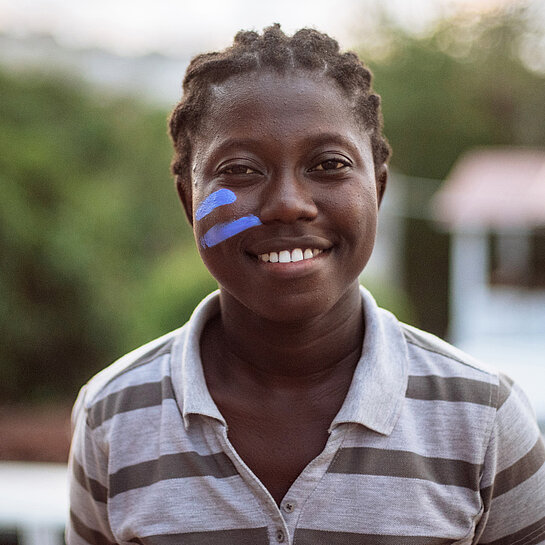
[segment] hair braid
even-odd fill
[[[183,96],[171,114],[169,121],[169,132],[175,150],[171,168],[178,185],[185,190],[190,190],[190,179],[191,139],[198,129],[206,112],[211,95],[211,87],[223,82],[233,76],[269,69],[282,73],[299,68],[320,72],[336,81],[351,101],[358,120],[369,133],[375,165],[380,166],[387,161],[391,151],[382,131],[382,116],[380,108],[380,97],[372,92],[371,85],[372,74],[353,52],[340,53],[338,42],[325,34],[309,28],[301,29],[291,37],[285,36],[279,24],[264,29],[261,35],[253,31],[240,31],[235,36],[233,45],[223,51],[197,55],[188,66],[183,83]]]

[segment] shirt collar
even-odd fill
[[[176,396],[181,407],[185,428],[189,426],[189,415],[194,414],[204,415],[217,420],[226,427],[226,422],[212,398],[208,389],[204,375],[200,350],[200,340],[204,327],[209,320],[220,311],[218,289],[201,301],[194,311],[184,330],[185,335],[178,338],[174,346],[172,370],[173,386]]]
[[[361,357],[357,365],[348,394],[339,412],[330,426],[330,431],[339,424],[352,422],[360,424],[386,436],[391,433],[400,414],[408,382],[408,352],[402,331],[396,318],[389,312],[379,308],[373,298],[367,290],[360,286],[363,304],[365,331]]]
[[[330,426],[330,431],[339,424],[348,423],[357,423],[385,435],[390,434],[400,414],[408,380],[408,355],[405,341],[397,319],[387,311],[379,308],[370,293],[364,288],[360,287],[363,304],[365,331],[361,358],[358,363],[346,398],[339,412]],[[174,346],[172,375],[174,389],[181,406],[185,427],[189,425],[189,414],[199,414],[213,418],[226,426],[226,422],[212,398],[206,384],[200,354],[200,338],[205,325],[209,319],[220,311],[219,302],[219,291],[215,291],[204,299],[195,310],[184,331],[185,335],[179,337]]]

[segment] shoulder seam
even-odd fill
[[[486,369],[484,369],[479,366],[473,365],[469,362],[457,357],[453,354],[437,349],[434,349],[422,343],[420,343],[413,338],[409,337],[406,324],[402,324],[403,336],[407,343],[426,351],[443,357],[461,364],[485,375],[498,382],[498,375]]]
[[[130,362],[127,366],[122,368],[114,374],[106,379],[86,400],[85,407],[87,409],[95,403],[97,395],[110,385],[113,382],[130,371],[150,363],[156,359],[171,353],[172,347],[182,327],[180,330],[172,331],[162,345],[150,347],[150,350],[141,355],[137,355],[134,361]],[[131,352],[110,365],[112,366],[131,355]],[[93,380],[100,375],[100,373],[88,382],[86,386],[92,384]]]
[[[444,352],[438,350],[434,350],[428,347],[418,343],[404,335],[405,339],[408,343],[413,345],[423,350],[439,355],[457,362],[470,367],[472,366],[462,360]]]
[[[167,339],[167,342],[162,346],[156,352],[152,350],[148,353],[142,356],[115,375],[109,380],[104,384],[104,388],[114,380],[122,376],[132,370],[138,368],[147,364],[167,354],[170,354],[173,343],[175,338]]]

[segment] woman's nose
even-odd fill
[[[294,173],[285,173],[274,177],[269,180],[266,190],[262,196],[263,200],[260,213],[260,220],[264,223],[278,222],[287,223],[293,223],[299,220],[311,220],[315,218],[318,211],[309,187],[305,181],[300,179]]]

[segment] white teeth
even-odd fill
[[[289,263],[291,260],[291,255],[289,251],[285,250],[279,252],[279,262],[282,263]]]
[[[298,249],[294,249],[291,253],[291,261],[294,262],[300,261],[303,260],[303,253],[301,249],[297,248]]]
[[[317,249],[305,249],[304,252],[301,248],[297,248],[291,251],[287,250],[276,252],[265,253],[258,255],[258,259],[264,262],[277,263],[284,263],[297,262],[315,257],[323,252],[323,250]]]

